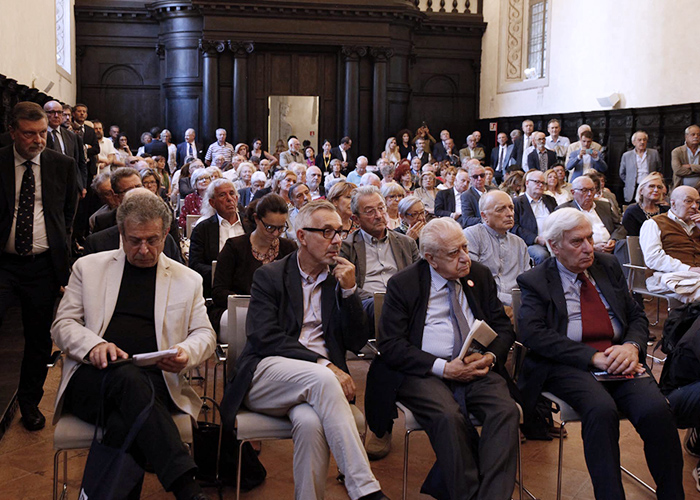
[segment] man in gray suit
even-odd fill
[[[398,272],[419,260],[419,252],[414,239],[394,231],[388,230],[386,220],[386,203],[378,188],[374,186],[361,186],[354,192],[351,202],[352,217],[360,225],[360,229],[347,237],[341,247],[340,255],[355,266],[356,283],[360,296],[363,300],[363,307],[368,315],[368,324],[371,332],[370,337],[374,337],[374,310],[373,293],[378,292],[385,292],[389,279]],[[391,433],[387,432],[381,439],[369,431],[365,448],[370,460],[377,460],[387,455],[391,449]]]
[[[622,155],[619,173],[620,177],[624,184],[624,198],[627,203],[632,203],[634,200],[637,186],[646,175],[653,172],[661,172],[662,166],[660,155],[657,150],[647,148],[648,136],[646,132],[639,130],[634,133],[631,139],[634,149],[626,152]]]

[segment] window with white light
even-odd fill
[[[72,72],[71,65],[71,44],[72,40],[71,35],[71,0],[56,0],[56,58],[57,66],[70,76]]]

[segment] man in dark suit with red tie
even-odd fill
[[[684,499],[682,480],[683,459],[677,429],[669,406],[645,363],[648,322],[644,312],[630,295],[621,267],[612,255],[594,252],[592,226],[585,214],[570,207],[553,212],[547,219],[544,234],[554,256],[517,278],[523,297],[518,320],[522,340],[529,351],[519,379],[525,404],[525,413],[532,412],[541,391],[549,391],[569,404],[581,417],[584,452],[596,499],[625,499],[620,470],[619,429],[619,410],[633,424],[643,441],[648,466],[657,486],[657,499]],[[591,371],[638,376],[647,373],[648,377],[628,380],[599,382],[592,376]]]
[[[48,122],[46,114],[38,103],[20,102],[13,109],[10,131],[15,145],[0,149],[0,325],[9,306],[18,299],[21,306],[25,345],[17,396],[24,426],[32,431],[44,428],[45,418],[37,408],[42,396],[52,344],[49,332],[60,287],[67,283],[69,275],[69,236],[74,216],[78,189],[74,159],[46,148]]]

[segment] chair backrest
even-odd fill
[[[518,316],[521,303],[521,292],[519,288],[513,288],[511,293],[512,295],[512,301],[513,319],[514,329],[517,338],[518,330]]]
[[[627,246],[630,265],[639,267],[646,268],[643,254],[638,236],[627,236]],[[645,270],[639,269],[633,267],[629,269],[629,286],[631,291],[637,289],[646,289],[646,274]]]
[[[217,260],[213,260],[212,263],[211,275],[212,277],[212,285],[213,287],[215,273],[217,264]]]
[[[385,296],[385,292],[374,292],[374,316],[375,338],[379,340],[380,334],[380,319],[384,301]]]
[[[227,359],[230,364],[234,363],[244,348],[246,341],[246,320],[250,299],[250,295],[230,295],[228,298],[228,325],[227,332],[222,331],[222,341],[228,344],[228,352]]]
[[[187,215],[186,224],[186,236],[188,239],[191,237],[192,229],[196,222],[202,216],[198,215]]]

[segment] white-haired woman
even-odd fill
[[[401,223],[401,219],[399,215],[399,203],[406,195],[404,188],[399,184],[393,181],[383,184],[380,190],[383,197],[384,197],[387,208],[386,217],[387,215],[387,228],[393,230],[399,227]]]
[[[636,193],[636,202],[628,206],[623,215],[622,222],[629,236],[639,236],[642,224],[647,220],[655,216],[668,211],[669,207],[662,204],[663,200],[664,184],[662,175],[658,172],[652,172],[646,176],[638,186]]]
[[[415,190],[413,194],[419,198],[423,203],[427,212],[432,215],[434,211],[435,200],[437,192],[436,185],[436,177],[431,171],[425,171],[420,176],[420,187]]]

